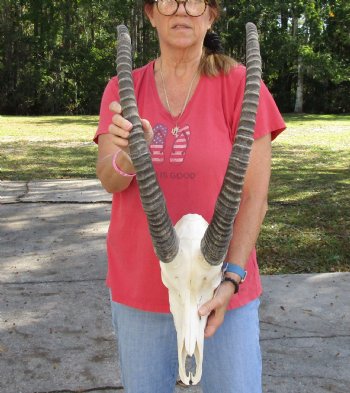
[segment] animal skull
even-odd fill
[[[164,196],[159,186],[147,145],[138,111],[134,92],[132,74],[131,43],[130,36],[125,26],[118,26],[118,42],[117,67],[120,99],[124,117],[134,125],[129,137],[130,156],[134,165],[143,208],[146,214],[155,252],[160,261],[163,282],[168,287],[170,305],[174,318],[178,341],[179,373],[184,383],[197,383],[201,377],[204,335],[204,330],[207,318],[199,318],[198,307],[213,297],[214,291],[220,282],[221,265],[226,255],[232,234],[232,226],[239,207],[242,189],[251,149],[260,89],[261,65],[257,31],[253,23],[248,23],[246,27],[247,35],[247,66],[246,83],[240,120],[228,166],[223,183],[214,211],[213,217],[209,225],[200,215],[185,215],[174,228],[167,210]],[[186,357],[194,355],[196,360],[196,374],[186,374]]]
[[[171,263],[160,263],[163,284],[169,289],[170,309],[173,315],[177,334],[179,373],[181,380],[186,384],[196,384],[201,380],[204,340],[204,331],[208,317],[199,317],[198,310],[200,306],[211,299],[221,280],[221,264],[217,266],[211,266],[205,260],[200,248],[200,244],[208,225],[202,216],[195,214],[189,214],[182,217],[175,226],[175,230],[179,239],[179,250],[177,255]],[[187,356],[194,356],[196,361],[196,371],[194,375],[186,370],[186,362]]]

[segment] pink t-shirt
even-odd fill
[[[209,223],[212,216],[216,200],[222,184],[238,123],[240,114],[245,82],[245,69],[242,65],[232,69],[229,74],[216,77],[201,76],[198,86],[179,121],[180,131],[177,136],[172,135],[171,130],[175,125],[174,120],[162,104],[157,92],[154,76],[154,61],[133,72],[135,91],[140,117],[149,120],[154,130],[154,136],[150,149],[155,170],[161,187],[165,196],[168,210],[174,225],[185,214],[194,213],[201,214]],[[113,300],[120,303],[143,310],[157,312],[169,312],[168,289],[162,284],[159,263],[154,253],[145,215],[142,209],[137,183],[135,177],[128,188],[122,192],[113,194],[111,218],[107,239],[108,268],[107,283],[111,290]],[[259,138],[271,132],[273,139],[286,127],[271,95],[264,84],[262,84],[254,137]],[[240,287],[240,292],[231,299],[230,308],[239,307],[260,296],[262,291],[255,249],[251,253],[247,266],[248,275],[246,280]],[[117,77],[109,81],[102,98],[99,123],[95,138],[98,143],[98,135],[107,133],[113,114],[109,109],[109,104],[115,100],[119,101]]]

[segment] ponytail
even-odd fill
[[[227,74],[233,66],[237,66],[237,62],[232,58],[224,54],[224,50],[219,36],[218,34],[212,31],[208,31],[206,34],[203,45],[203,52],[199,67],[200,73],[202,75],[211,76],[215,76],[221,73]]]

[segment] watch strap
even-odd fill
[[[228,263],[224,263],[223,268],[223,272],[226,273],[234,273],[240,276],[241,278],[241,283],[245,281],[247,275],[247,271],[245,270],[240,266],[236,264]]]

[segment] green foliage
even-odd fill
[[[142,0],[72,0],[40,0],[30,1],[0,0],[0,114],[98,114],[101,95],[108,79],[115,74],[116,25],[123,23],[129,25],[134,51],[134,66],[141,66],[158,55],[159,51],[155,32],[142,13]],[[285,112],[293,111],[296,98],[296,86],[303,76],[303,96],[304,110],[311,112],[343,113],[350,112],[348,93],[350,86],[350,4],[348,0],[299,0],[295,1],[251,0],[222,0],[222,16],[215,29],[220,33],[227,53],[244,62],[245,54],[245,38],[244,25],[248,20],[256,23],[260,33],[264,78],[272,92],[281,110]]]
[[[134,32],[135,38],[142,29],[145,20],[135,17],[143,13],[140,10],[140,2],[125,1],[89,1],[85,0],[45,1],[16,1],[0,0],[0,57],[1,61],[0,74],[1,93],[0,109],[1,113],[13,114],[98,113],[102,92],[107,81],[115,72],[116,26],[121,23],[138,26]],[[142,46],[143,40],[134,38],[138,48]],[[138,57],[139,64],[145,60],[143,56]],[[147,34],[143,34],[142,38],[148,38]]]

